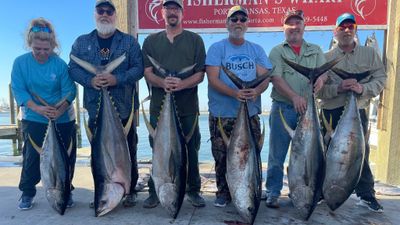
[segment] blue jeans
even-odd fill
[[[292,105],[287,104],[282,102],[275,101],[273,102],[269,120],[270,128],[269,153],[266,186],[267,192],[269,196],[279,197],[283,186],[283,168],[291,138],[288,133],[285,129],[282,121],[280,117],[280,109],[282,112],[283,116],[290,127],[294,130],[296,127],[298,119],[298,115]]]

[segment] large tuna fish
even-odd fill
[[[172,92],[167,92],[164,97],[163,104],[158,120],[156,130],[151,126],[145,114],[143,104],[142,107],[145,123],[153,140],[152,172],[151,176],[154,182],[155,190],[161,204],[166,210],[171,217],[176,218],[182,205],[185,193],[187,176],[187,148],[186,144],[193,134],[194,128],[186,138],[184,135],[180,123],[175,104],[174,95]],[[164,77],[169,76],[176,75],[166,70],[152,57],[148,56],[153,65]],[[185,74],[193,69],[195,65],[183,69],[176,74],[180,75]],[[150,96],[144,100],[148,100]]]
[[[40,167],[41,181],[45,190],[45,195],[49,203],[59,214],[63,215],[66,209],[71,190],[70,175],[69,156],[72,149],[72,139],[67,142],[63,142],[69,140],[62,140],[61,135],[57,129],[56,121],[49,120],[47,131],[41,148],[29,137],[33,147],[40,153]],[[43,99],[38,96],[35,97],[44,105],[49,106]],[[64,99],[54,106],[56,108],[62,104],[65,99]]]
[[[239,214],[245,221],[247,223],[253,224],[257,214],[261,199],[261,184],[262,180],[260,152],[263,144],[264,131],[261,140],[256,140],[256,139],[253,133],[248,112],[248,105],[246,101],[240,103],[239,111],[238,111],[233,131],[229,139],[220,125],[220,128],[222,137],[227,148],[226,171],[227,169],[226,178],[232,199],[232,202]],[[241,89],[250,88],[254,88],[270,76],[270,73],[265,74],[252,81],[248,82],[243,81],[230,71],[223,66],[222,67],[223,69],[228,76],[237,87]]]
[[[365,42],[365,46],[372,47],[376,51],[380,58],[382,58],[382,54],[377,40],[375,34],[376,33],[371,33],[373,34],[369,36],[368,35],[366,40]]]
[[[128,146],[126,137],[132,123],[133,115],[133,108],[126,128],[124,128],[117,112],[111,100],[109,93],[106,88],[102,88],[100,93],[99,107],[96,119],[96,128],[93,135],[89,129],[88,136],[93,149],[91,159],[91,165],[95,186],[94,207],[96,216],[102,216],[109,212],[117,206],[125,194],[129,194],[131,179],[131,168],[132,164],[130,158]],[[104,67],[97,68],[90,64],[72,55],[71,59],[88,71],[94,74],[100,71],[111,72],[122,63],[127,56],[123,55],[108,64]]]
[[[322,188],[322,184],[324,176],[324,147],[319,119],[315,102],[315,98],[312,92],[314,80],[327,71],[341,60],[341,58],[336,59],[321,66],[313,69],[304,67],[288,60],[284,58],[283,59],[287,64],[310,80],[309,91],[309,96],[307,96],[307,108],[305,113],[301,115],[296,128],[294,131],[289,127],[281,114],[281,117],[285,127],[292,139],[291,144],[291,150],[288,171],[288,180],[291,199],[295,207],[301,216],[306,220],[310,217],[316,206],[321,196]]]
[[[354,92],[348,92],[348,101],[333,133],[326,154],[326,173],[323,186],[323,195],[326,202],[330,209],[334,210],[341,206],[348,198],[352,193],[356,186],[360,178],[364,161],[365,147],[365,140],[361,121],[357,104],[357,100]],[[355,78],[358,82],[369,75],[371,71],[358,74],[351,74],[339,69],[335,68],[332,70],[343,79]]]

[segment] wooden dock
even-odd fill
[[[15,123],[14,125],[0,125],[0,139],[16,139],[18,134],[18,127]]]

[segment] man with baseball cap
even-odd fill
[[[266,206],[272,208],[278,208],[279,204],[278,200],[283,186],[283,168],[291,138],[283,126],[280,116],[280,110],[288,125],[294,130],[296,127],[299,116],[306,111],[307,103],[305,97],[308,96],[309,88],[309,80],[282,61],[282,57],[289,59],[305,67],[312,68],[319,67],[325,63],[325,58],[323,53],[319,46],[306,42],[303,38],[305,27],[303,10],[296,10],[294,11],[288,11],[282,19],[285,38],[284,42],[274,47],[271,51],[269,57],[275,68],[272,74],[273,89],[271,93],[271,97],[273,101],[270,116],[270,135],[268,165],[266,183],[267,195]],[[316,84],[322,84],[321,80],[317,79]],[[315,84],[314,89],[319,86]]]
[[[211,138],[211,144],[212,152],[215,162],[215,168],[217,188],[216,197],[214,202],[214,206],[219,207],[225,207],[231,200],[231,195],[225,175],[227,171],[227,147],[224,143],[221,132],[218,128],[220,123],[225,133],[230,136],[235,124],[241,101],[247,101],[252,131],[256,140],[260,140],[261,134],[259,113],[261,113],[261,95],[267,88],[269,83],[269,79],[267,79],[256,87],[243,89],[239,90],[231,81],[223,70],[221,66],[222,65],[234,73],[241,79],[246,81],[250,81],[256,79],[260,75],[267,73],[272,66],[263,48],[259,45],[246,40],[244,37],[249,25],[248,13],[246,9],[240,5],[236,5],[229,9],[227,14],[226,25],[228,32],[228,37],[211,45],[208,51],[206,59],[206,70],[209,83],[208,89],[209,107],[209,126]]]
[[[358,45],[355,40],[357,25],[354,15],[348,13],[344,13],[337,18],[334,34],[338,42],[338,46],[325,54],[326,59],[329,60],[345,55],[345,59],[337,64],[336,68],[355,74],[362,73],[366,71],[373,71],[369,76],[357,82],[356,78],[343,80],[330,70],[328,73],[328,78],[326,83],[318,93],[317,91],[317,97],[321,99],[322,112],[326,118],[332,118],[332,128],[335,128],[344,109],[347,97],[347,92],[352,91],[356,93],[361,121],[365,136],[368,131],[369,118],[368,117],[368,109],[371,98],[380,94],[384,87],[387,78],[382,61],[377,53],[373,48]],[[374,183],[374,179],[369,164],[369,156],[370,148],[368,142],[368,138],[365,141],[365,156],[360,180],[355,189],[356,193],[360,200],[357,204],[368,207],[371,211],[378,212],[383,212],[383,208],[378,202],[375,196]]]
[[[165,22],[165,30],[149,35],[143,42],[144,73],[146,80],[151,85],[150,114],[150,122],[153,127],[156,128],[164,97],[167,92],[173,93],[174,98],[179,120],[181,124],[184,135],[187,136],[194,126],[194,132],[187,144],[188,158],[187,156],[188,171],[186,192],[188,201],[195,207],[205,207],[205,202],[203,198],[200,194],[201,184],[201,180],[199,171],[198,154],[201,138],[198,124],[196,119],[199,112],[198,95],[197,85],[203,81],[205,68],[204,64],[205,58],[205,49],[203,41],[199,35],[190,31],[184,30],[182,26],[183,10],[182,0],[163,0],[162,16]],[[149,59],[149,56],[156,60],[168,71],[180,71],[184,68],[195,65],[191,70],[184,74],[173,76],[163,77],[161,73],[156,69]],[[144,201],[143,208],[154,208],[159,204],[159,200],[155,190],[153,179],[149,179],[149,197]],[[153,147],[152,137],[149,144]]]
[[[128,123],[129,116],[133,108],[134,110],[138,109],[138,98],[135,90],[137,81],[143,77],[143,62],[139,44],[133,36],[119,31],[116,27],[116,9],[114,3],[110,0],[97,0],[95,4],[95,15],[96,29],[89,33],[79,36],[75,41],[72,47],[71,54],[95,66],[103,66],[114,60],[124,54],[126,54],[126,59],[113,71],[109,73],[101,73],[94,75],[84,69],[72,60],[69,62],[69,73],[72,79],[83,86],[84,90],[84,107],[87,109],[89,116],[88,126],[93,134],[96,129],[96,120],[98,108],[100,92],[100,88],[107,88],[111,95],[116,109],[124,126]],[[131,175],[131,187],[128,194],[123,199],[122,204],[126,207],[130,207],[136,205],[136,193],[135,188],[138,177],[136,154],[137,150],[137,139],[136,126],[133,122],[127,136],[127,139],[132,166]],[[135,97],[135,105],[132,105],[132,97]],[[92,147],[91,152],[98,151]],[[90,207],[94,206],[91,201]]]

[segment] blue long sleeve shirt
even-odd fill
[[[38,95],[50,105],[55,105],[66,96],[69,103],[72,103],[76,95],[76,87],[74,83],[70,78],[68,74],[68,66],[61,58],[56,55],[51,55],[46,63],[42,64],[38,63],[34,58],[31,51],[16,58],[13,65],[11,76],[11,85],[12,91],[17,103],[21,108],[21,115],[22,119],[42,123],[47,123],[48,119],[27,107],[28,100],[31,100],[40,106],[41,104],[33,95]],[[69,122],[75,119],[74,109],[72,104],[70,104],[68,109],[57,119],[56,123],[64,123]]]
[[[135,88],[135,83],[143,77],[143,60],[139,44],[133,36],[121,32],[117,30],[114,35],[110,50],[110,56],[109,63],[125,53],[127,57],[112,73],[116,77],[117,85],[108,88],[113,99],[113,101],[122,119],[128,118],[132,108],[132,99]],[[69,73],[72,79],[84,87],[84,98],[83,103],[89,114],[89,118],[95,118],[98,109],[99,97],[100,92],[92,87],[91,82],[92,78],[96,75],[87,71],[77,64],[72,60],[69,61]],[[90,33],[83,35],[77,38],[72,47],[71,54],[95,66],[101,66],[100,48],[97,37],[97,31],[95,30]],[[135,94],[135,109],[138,109],[138,98]]]

